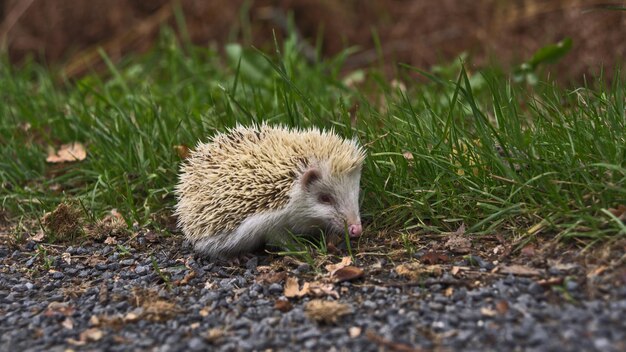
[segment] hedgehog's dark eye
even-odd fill
[[[328,204],[332,204],[334,201],[332,197],[332,196],[323,193],[319,195],[318,199],[320,203]]]

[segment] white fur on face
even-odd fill
[[[318,229],[326,230],[336,233],[343,233],[348,226],[354,224],[360,224],[359,203],[359,196],[360,168],[339,176],[333,176],[325,165],[321,165],[317,168],[321,176],[308,187],[295,187],[292,191],[290,204],[294,221],[290,225],[299,232],[309,233]],[[329,204],[320,201],[320,195],[329,195],[333,201]]]

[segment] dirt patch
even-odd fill
[[[272,48],[274,30],[280,38],[286,31],[288,14],[293,13],[297,30],[310,44],[304,53],[312,57],[316,38],[322,39],[322,54],[332,55],[351,45],[357,45],[362,49],[347,61],[348,68],[382,63],[388,72],[395,71],[395,62],[402,62],[423,68],[453,59],[463,52],[468,52],[473,63],[481,66],[494,57],[506,67],[525,59],[542,46],[571,36],[574,49],[559,63],[551,68],[554,77],[581,79],[583,74],[597,73],[603,65],[609,77],[613,67],[623,62],[626,51],[626,11],[608,10],[606,1],[558,0],[521,0],[504,2],[493,0],[467,1],[442,0],[435,4],[425,1],[404,2],[396,1],[346,1],[342,2],[305,0],[253,1],[248,12],[242,8],[243,1],[216,0],[212,1],[182,0],[179,5],[186,20],[186,29],[193,43],[222,47],[226,42],[238,41],[264,48]],[[19,61],[30,55],[55,63],[64,63],[66,71],[71,75],[82,74],[90,66],[97,67],[101,62],[96,48],[101,45],[114,61],[131,52],[144,51],[153,45],[162,24],[168,24],[176,28],[174,1],[165,0],[149,1],[96,0],[87,2],[68,0],[14,1],[0,2],[0,37],[6,34],[11,60]],[[380,39],[382,59],[376,49],[375,36]]]

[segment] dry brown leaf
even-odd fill
[[[75,143],[65,144],[60,147],[58,151],[50,150],[46,159],[47,162],[52,163],[63,163],[68,162],[81,161],[85,159],[87,155],[85,148],[82,143],[77,142],[73,142]]]
[[[65,252],[61,254],[61,258],[69,265],[71,264],[71,254],[67,252]]]
[[[47,307],[44,313],[43,312],[44,316],[49,317],[56,315],[56,314],[60,314],[67,317],[71,316],[74,312],[75,311],[73,307],[68,304],[70,303],[55,302],[51,302]]]
[[[203,317],[204,317],[208,316],[211,310],[210,307],[204,307],[206,308],[202,308],[199,312],[199,315]]]
[[[449,286],[444,292],[444,296],[449,297],[451,297],[452,296],[454,292],[454,288],[451,286]]]
[[[96,326],[100,325],[100,320],[97,315],[92,315],[89,320],[89,324],[92,326]]]
[[[457,266],[453,266],[450,271],[451,275],[455,276],[461,271],[461,267]]]
[[[261,283],[270,284],[277,283],[283,281],[286,277],[286,272],[283,271],[279,272],[271,271],[269,272],[265,272],[258,275],[255,280],[257,283]]]
[[[337,299],[339,298],[339,293],[334,290],[334,284],[328,284],[317,282],[311,282],[308,287],[310,293],[314,296],[318,297],[329,296],[333,297]]]
[[[536,246],[533,244],[529,244],[522,248],[521,253],[524,256],[532,258],[533,257],[536,255]]]
[[[351,306],[334,301],[327,301],[319,299],[309,301],[305,307],[305,312],[309,318],[320,323],[325,323],[327,324],[336,323],[339,318],[352,312]]]
[[[444,247],[448,249],[454,253],[461,254],[468,254],[471,250],[472,245],[471,240],[464,236],[465,230],[465,226],[463,223],[459,228],[448,240],[445,244]]]
[[[346,266],[335,271],[333,276],[336,282],[341,282],[354,280],[362,277],[364,273],[363,269],[353,266]]]
[[[521,265],[517,265],[515,264],[508,266],[504,266],[500,268],[500,272],[506,274],[510,274],[520,276],[538,276],[542,273],[537,269]]]
[[[496,311],[501,315],[504,315],[509,309],[509,305],[507,301],[503,300],[499,300],[496,304],[495,309],[496,307]]]
[[[31,241],[32,240],[35,242],[41,242],[44,240],[45,236],[45,235],[44,231],[40,229],[35,236],[31,237]]]
[[[159,299],[155,301],[147,301],[141,306],[144,310],[142,317],[148,320],[156,322],[161,322],[170,319],[180,312],[180,309],[174,303],[167,301],[163,299]]]
[[[212,343],[216,342],[218,340],[225,335],[225,331],[223,329],[219,328],[213,328],[208,330],[204,337],[207,342]]]
[[[102,338],[104,334],[103,334],[102,330],[101,330],[97,328],[90,328],[80,333],[79,337],[79,341],[88,342],[92,342],[100,340]]]
[[[352,258],[347,256],[342,258],[341,262],[336,264],[329,264],[325,266],[326,270],[331,273],[330,274],[332,277],[336,271],[347,266],[352,264]]]
[[[124,322],[130,322],[130,323],[138,321],[141,317],[141,315],[137,312],[132,311],[128,313],[123,317]]]
[[[417,280],[423,276],[434,276],[439,277],[442,273],[442,268],[437,265],[424,265],[420,263],[416,262],[412,262],[399,265],[394,268],[395,272],[399,275],[407,278],[411,280]]]
[[[445,254],[434,251],[430,251],[426,253],[421,257],[420,256],[420,261],[425,264],[444,264],[448,262],[449,261],[449,257]]]
[[[293,307],[291,303],[289,301],[283,300],[277,300],[275,303],[275,309],[282,312],[286,312],[290,311]]]
[[[488,307],[482,307],[480,310],[480,311],[483,316],[492,317],[496,316],[498,312]]]
[[[301,290],[299,287],[298,280],[292,277],[287,277],[284,287],[284,294],[286,298],[302,297],[309,293],[309,283],[305,282]]]
[[[187,159],[190,155],[190,148],[185,145],[175,145],[174,148],[178,156],[182,159]]]
[[[104,243],[110,245],[114,245],[118,243],[117,240],[113,237],[110,236],[105,239]]]
[[[190,282],[189,281],[196,277],[196,272],[192,269],[179,281],[175,282],[176,285],[186,285]]]
[[[623,221],[626,220],[626,205],[622,204],[621,204],[616,208],[611,208],[607,209],[611,214],[618,218],[618,219]]]

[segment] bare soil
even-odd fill
[[[507,68],[520,63],[541,47],[568,37],[573,38],[573,49],[562,61],[550,68],[552,75],[565,81],[582,79],[583,75],[596,74],[603,68],[608,75],[616,65],[623,64],[626,50],[626,11],[608,9],[607,3],[624,7],[623,3],[592,0],[535,0],[499,1],[495,0],[461,1],[449,0],[433,1],[368,1],[262,0],[249,2],[224,0],[180,0],[180,5],[186,21],[186,29],[193,43],[221,48],[227,42],[237,41],[263,48],[272,48],[274,31],[279,37],[285,34],[287,14],[293,14],[296,29],[312,48],[321,39],[323,55],[332,55],[349,46],[357,45],[361,50],[346,62],[349,68],[380,64],[374,37],[380,38],[383,65],[388,73],[393,73],[397,61],[424,68],[453,59],[464,52],[469,53],[472,64],[483,65],[493,59]],[[2,0],[0,4],[0,39],[6,35],[6,46],[13,61],[18,62],[29,56],[53,64],[60,64],[70,76],[83,74],[88,67],[97,67],[100,59],[95,50],[100,45],[116,60],[129,53],[145,51],[152,46],[162,24],[168,24],[175,28],[175,1],[107,0],[78,1],[72,0],[46,0],[30,1]],[[242,4],[250,4],[249,12],[242,8]]]

